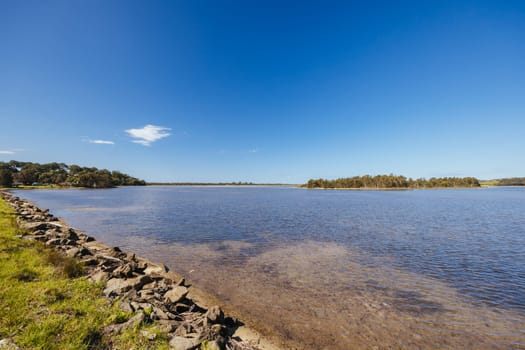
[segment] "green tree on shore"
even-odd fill
[[[11,187],[13,183],[13,179],[12,174],[8,169],[0,169],[0,187]]]
[[[145,185],[145,181],[136,178],[120,172],[92,167],[83,167],[76,165],[67,165],[63,163],[51,163],[43,164],[27,162],[21,162],[13,160],[7,163],[0,161],[0,186],[5,187],[10,187],[14,184],[31,185],[37,183],[41,185],[52,185],[82,187],[93,188],[108,188],[118,186],[130,186]]]

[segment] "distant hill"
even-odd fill
[[[10,187],[22,185],[29,186],[44,186],[49,185],[94,188],[109,188],[119,186],[137,186],[146,185],[145,181],[117,171],[110,171],[106,169],[100,169],[93,167],[83,167],[76,165],[67,165],[63,163],[51,163],[43,164],[28,162],[21,162],[13,160],[9,162],[0,162],[0,187]]]
[[[369,175],[360,176],[356,176],[348,178],[340,178],[335,180],[317,179],[312,179],[302,186],[308,188],[323,188],[328,189],[332,188],[345,189],[404,189],[411,188],[415,189],[422,188],[463,188],[480,187],[479,180],[473,177],[466,177],[462,178],[454,177],[447,177],[437,178],[433,177],[429,179],[422,178],[414,179],[403,176],[395,175],[377,175],[373,176]]]

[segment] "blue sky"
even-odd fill
[[[451,176],[475,176],[483,179],[525,175],[525,1],[106,1],[4,1],[0,1],[0,160],[53,161],[120,170],[150,181],[239,181],[300,183],[315,177],[332,178],[366,174],[396,173],[412,177]]]

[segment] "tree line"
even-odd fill
[[[525,177],[515,177],[513,178],[509,178],[497,179],[495,183],[496,186],[525,186]]]
[[[118,171],[110,171],[106,169],[99,169],[95,167],[83,167],[76,165],[67,165],[63,163],[49,163],[43,164],[28,162],[21,162],[13,160],[9,162],[0,162],[0,187],[11,187],[21,185],[51,185],[94,188],[109,188],[119,186],[131,186],[146,185],[145,181],[141,180]]]
[[[427,188],[480,187],[479,180],[473,177],[443,177],[439,178],[433,177],[429,179],[422,178],[414,179],[403,176],[395,175],[378,175],[374,176],[368,175],[345,178],[341,178],[333,180],[321,179],[311,179],[302,187],[311,188],[323,188],[328,189],[332,188],[353,189],[380,189]]]

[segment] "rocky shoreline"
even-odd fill
[[[102,331],[107,335],[117,334],[128,327],[132,327],[145,321],[155,322],[163,332],[168,334],[170,347],[177,350],[256,350],[277,349],[273,345],[262,339],[258,333],[246,327],[238,320],[225,314],[219,306],[210,304],[213,300],[187,283],[184,278],[161,264],[157,264],[130,253],[123,252],[117,247],[110,247],[71,227],[45,210],[40,209],[28,201],[1,190],[0,197],[14,208],[18,225],[23,233],[20,237],[40,242],[78,260],[85,268],[86,278],[94,282],[104,283],[104,294],[112,303],[117,303],[122,311],[135,313],[133,317],[124,323],[109,325]],[[145,338],[154,335],[144,334]]]

